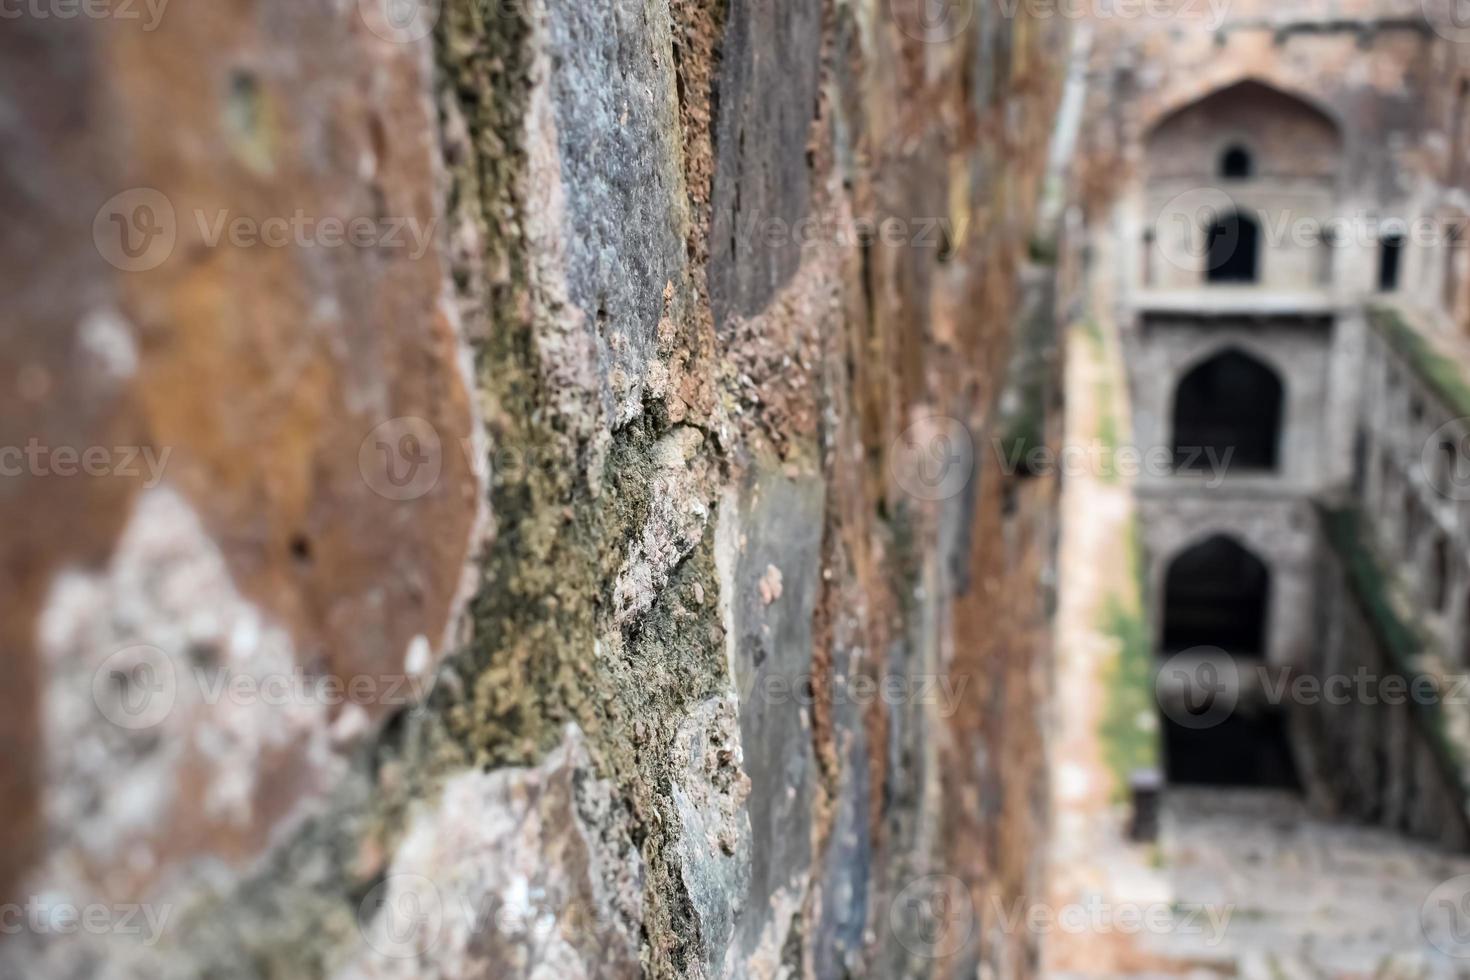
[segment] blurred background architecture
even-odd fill
[[[1466,372],[1470,319],[1465,282],[1467,34],[1451,5],[1389,3],[1230,4],[1177,4],[1129,17],[1117,4],[1091,18],[1087,119],[1077,171],[1092,253],[1084,339],[1074,348],[1072,441],[1121,412],[1138,461],[1125,476],[1127,495],[1086,473],[1071,489],[1065,524],[1061,664],[1093,677],[1102,737],[1095,746],[1076,724],[1059,759],[1058,886],[1074,897],[1091,889],[1234,910],[1236,919],[1217,941],[1204,934],[1120,945],[1111,963],[1086,942],[1066,941],[1055,950],[1062,972],[1320,976],[1458,976],[1465,948],[1461,851],[1467,846],[1465,654],[1470,636]],[[1137,577],[1131,589],[1095,577],[1086,565],[1111,549]],[[1136,812],[1128,826],[1091,786],[1130,784]],[[1129,834],[1158,840],[1149,854],[1115,842]],[[1098,375],[1127,394],[1097,389]],[[1105,530],[1085,525],[1110,513]]]

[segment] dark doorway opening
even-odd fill
[[[1396,290],[1398,286],[1400,265],[1404,236],[1397,234],[1384,235],[1381,241],[1378,282],[1378,289],[1382,292],[1390,292]]]
[[[1247,215],[1232,211],[1216,219],[1207,230],[1207,259],[1206,278],[1209,283],[1248,283],[1257,281],[1259,227],[1256,221]]]
[[[1284,719],[1280,710],[1266,710],[1248,715],[1237,711],[1210,728],[1192,728],[1166,721],[1163,744],[1167,782],[1178,785],[1243,786],[1294,789],[1299,788],[1299,779],[1291,752]]]
[[[1274,470],[1277,465],[1283,394],[1282,384],[1273,369],[1243,352],[1229,349],[1201,363],[1186,374],[1176,389],[1173,420],[1173,451],[1176,470],[1199,471],[1219,469]]]
[[[1166,656],[1198,646],[1217,647],[1235,656],[1261,657],[1264,653],[1270,582],[1269,569],[1253,554],[1228,536],[1217,535],[1184,551],[1169,565],[1165,583],[1162,651]]]
[[[1161,652],[1167,656],[1186,652],[1187,658],[1216,659],[1216,667],[1202,661],[1190,670],[1196,685],[1187,704],[1206,713],[1196,717],[1183,716],[1178,702],[1161,714],[1165,777],[1171,784],[1297,788],[1299,783],[1281,707],[1253,699],[1263,686],[1252,682],[1263,675],[1271,580],[1270,571],[1256,555],[1229,536],[1216,535],[1182,552],[1168,566],[1165,581]],[[1229,711],[1215,718],[1213,697],[1229,696]],[[1232,661],[1234,679],[1217,667],[1220,656]]]

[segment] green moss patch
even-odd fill
[[[1127,791],[1131,774],[1136,770],[1156,768],[1160,765],[1158,730],[1154,698],[1154,676],[1147,623],[1143,605],[1142,560],[1135,526],[1130,523],[1127,538],[1129,577],[1125,584],[1106,598],[1101,611],[1100,630],[1117,642],[1116,655],[1103,672],[1105,703],[1099,732],[1105,761],[1114,777],[1114,795],[1121,799]]]
[[[1464,368],[1456,361],[1437,350],[1425,336],[1407,322],[1398,311],[1384,307],[1370,307],[1368,311],[1369,322],[1389,344],[1429,386],[1444,403],[1458,415],[1470,415],[1470,383],[1466,380]]]
[[[1396,610],[1389,575],[1369,544],[1368,531],[1361,513],[1354,507],[1334,509],[1319,504],[1318,511],[1326,538],[1336,551],[1346,573],[1351,590],[1364,611],[1375,636],[1397,668],[1410,672],[1412,658],[1424,650],[1424,642],[1416,629]]]
[[[1416,657],[1426,649],[1425,639],[1409,619],[1400,613],[1391,574],[1371,545],[1370,531],[1362,514],[1356,507],[1332,508],[1319,504],[1318,512],[1325,538],[1334,549],[1345,573],[1350,591],[1362,610],[1378,646],[1384,651],[1390,669],[1402,675],[1410,686],[1424,673],[1415,664]],[[1462,807],[1470,797],[1463,775],[1470,763],[1466,750],[1450,737],[1443,710],[1438,702],[1409,699],[1417,725],[1437,756],[1437,761],[1447,781],[1458,789]]]
[[[1055,321],[1055,285],[1050,276],[1029,283],[1026,288],[1027,295],[1017,320],[1005,395],[1001,401],[1002,407],[1000,447],[1005,459],[1019,461],[1023,467],[1031,450],[1045,447],[1053,367],[1057,354],[1057,333]]]

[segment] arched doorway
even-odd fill
[[[1264,670],[1272,579],[1268,566],[1251,551],[1228,535],[1215,535],[1181,552],[1167,567],[1163,592],[1163,616],[1159,649],[1176,672],[1181,668],[1192,675],[1194,704],[1160,704],[1165,775],[1170,784],[1296,787],[1297,777],[1280,705],[1259,700],[1256,680]],[[1225,714],[1214,713],[1214,697],[1228,697]]]
[[[1180,381],[1175,394],[1173,420],[1173,451],[1176,470],[1204,470],[1224,466],[1234,470],[1274,470],[1277,465],[1284,386],[1273,369],[1250,355],[1233,349],[1219,353],[1191,369]]]
[[[1230,211],[1217,217],[1207,229],[1206,280],[1210,283],[1252,283],[1258,280],[1259,225],[1254,218],[1238,211]]]
[[[1218,647],[1234,655],[1259,658],[1264,655],[1271,580],[1269,570],[1259,558],[1228,536],[1216,535],[1184,551],[1170,563],[1166,576],[1164,594],[1162,652],[1167,655],[1200,646]]]

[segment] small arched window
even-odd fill
[[[1205,278],[1208,283],[1252,283],[1258,280],[1257,260],[1259,225],[1248,215],[1235,210],[1218,217],[1206,230],[1206,261]]]
[[[1237,145],[1232,145],[1225,150],[1220,157],[1219,173],[1222,178],[1237,179],[1249,178],[1252,174],[1253,165],[1250,153],[1244,147]]]

